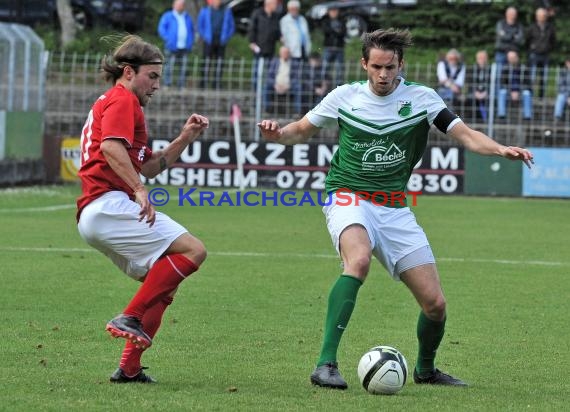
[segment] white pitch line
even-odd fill
[[[63,205],[58,205],[38,207],[22,208],[18,208],[0,209],[0,213],[28,213],[43,212],[56,211],[76,208],[76,204],[67,204]]]
[[[208,251],[208,255],[213,256],[250,257],[275,258],[294,258],[311,259],[315,258],[324,259],[339,259],[338,255],[328,254],[290,253],[260,252],[248,252],[230,251],[212,252]],[[462,258],[442,257],[435,260],[447,262],[472,263],[489,263],[511,265],[522,265],[553,266],[557,267],[566,266],[570,266],[570,262],[530,260],[485,259],[479,258]],[[0,252],[25,252],[80,253],[87,253],[96,252],[96,250],[91,248],[74,248],[42,247],[11,247],[7,246],[3,247],[0,246]]]
[[[276,253],[254,252],[209,252],[208,250],[208,255],[221,256],[249,257],[285,257],[310,258],[339,259],[338,255],[326,254],[318,254],[296,253]]]
[[[518,260],[496,259],[465,258],[457,258],[444,257],[440,258],[436,258],[436,260],[452,262],[463,262],[486,263],[493,263],[511,265],[517,265],[524,264],[531,265],[554,266],[569,266],[570,262],[543,261],[537,260]]]

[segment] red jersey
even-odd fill
[[[119,83],[107,91],[95,102],[89,114],[81,133],[81,165],[78,173],[82,186],[82,194],[77,201],[78,212],[77,219],[85,206],[105,193],[111,191],[122,191],[134,198],[133,190],[112,170],[100,148],[102,141],[108,138],[122,138],[136,172],[140,173],[142,164],[149,159],[153,152],[147,147],[148,139],[143,111],[138,99],[134,94]]]

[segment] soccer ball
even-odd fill
[[[363,355],[359,362],[357,371],[361,383],[366,391],[372,394],[394,394],[401,390],[406,382],[408,373],[408,369],[406,360],[402,354],[395,348],[388,346],[376,346]]]

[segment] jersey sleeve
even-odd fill
[[[310,123],[319,128],[332,127],[337,124],[339,103],[338,94],[338,87],[325,96],[321,102],[310,111],[306,115]]]
[[[427,111],[428,120],[431,126],[435,119],[442,110],[447,108],[445,103],[435,90],[426,87],[424,95],[422,99],[424,106]]]
[[[135,138],[135,102],[130,96],[118,95],[111,98],[106,104],[102,113],[102,118],[101,137],[102,141],[108,138],[121,138],[127,143],[129,147],[132,146]]]
[[[423,99],[424,103],[425,101],[429,124],[432,125],[439,115],[439,120],[436,125],[440,131],[445,133],[451,129],[456,123],[463,121],[448,109],[445,103],[437,93],[432,88],[427,88]]]

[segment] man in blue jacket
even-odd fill
[[[164,42],[164,51],[166,63],[164,70],[164,86],[171,86],[174,67],[180,65],[178,81],[178,87],[182,88],[185,84],[186,78],[186,71],[188,55],[192,49],[194,41],[194,29],[191,17],[185,10],[185,0],[173,0],[172,10],[166,11],[161,17],[158,26],[158,33]]]
[[[201,84],[202,89],[207,87],[211,60],[215,59],[215,71],[214,80],[212,84],[215,89],[220,88],[220,82],[222,75],[222,68],[226,45],[233,35],[235,31],[235,27],[233,15],[230,9],[221,5],[221,0],[212,0],[208,6],[204,6],[200,11],[198,15],[198,32],[204,43],[203,55],[204,59],[203,74]]]

